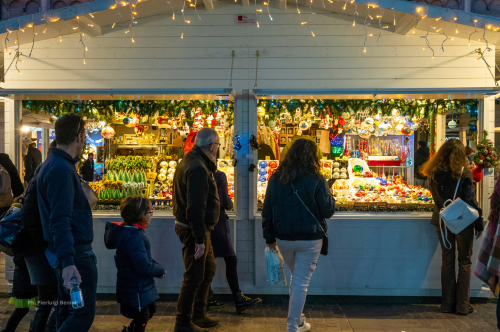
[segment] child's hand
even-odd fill
[[[167,273],[165,270],[164,273],[159,279],[163,279],[166,275]]]

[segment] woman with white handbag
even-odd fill
[[[433,157],[422,166],[420,170],[429,180],[429,188],[436,204],[430,224],[435,226],[441,244],[442,252],[441,282],[442,286],[442,296],[441,313],[456,313],[460,315],[466,315],[472,313],[474,309],[469,305],[471,270],[472,263],[471,259],[474,234],[478,239],[484,228],[483,224],[482,213],[475,198],[475,190],[470,172],[467,167],[467,160],[464,146],[459,140],[449,139],[441,147]],[[458,278],[456,278],[455,267],[455,257],[458,250]]]

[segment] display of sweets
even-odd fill
[[[218,159],[217,164],[217,169],[222,172],[226,174],[228,185],[228,193],[230,197],[234,204],[234,193],[235,187],[234,182],[235,184],[234,170],[233,161],[230,159]]]
[[[333,161],[331,160],[320,160],[320,172],[323,177],[328,180],[332,178],[332,173]]]
[[[275,173],[277,168],[279,164],[279,160],[258,160],[258,171],[257,194],[258,202],[263,203],[264,201],[266,192],[269,179],[271,175]]]
[[[417,204],[434,204],[433,199],[429,190],[416,185],[409,185],[403,181],[396,183],[391,182],[383,185],[381,180],[369,178],[364,179],[340,180],[335,182],[332,187],[334,196],[337,202],[341,204],[352,202],[382,202],[394,204],[396,203]]]

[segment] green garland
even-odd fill
[[[393,109],[397,109],[402,115],[416,116],[419,118],[429,118],[432,112],[444,114],[457,109],[463,114],[467,109],[477,107],[477,99],[461,100],[408,100],[404,99],[384,100],[330,100],[316,99],[314,100],[261,100],[257,103],[259,107],[264,107],[270,120],[275,120],[279,118],[280,114],[287,112],[292,113],[299,108],[303,111],[310,110],[313,106],[320,116],[339,116],[344,112],[352,112],[356,113],[360,111],[370,110],[373,115],[380,112],[385,116],[390,115]]]
[[[191,110],[200,108],[203,114],[207,115],[215,113],[217,110],[229,112],[230,114],[234,113],[234,101],[196,100],[142,101],[69,101],[63,100],[59,101],[55,100],[30,100],[28,101],[23,101],[23,107],[37,114],[41,112],[54,115],[56,117],[69,113],[77,113],[84,117],[105,121],[111,121],[115,113],[133,114],[137,114],[141,116],[155,116],[157,112],[162,116],[174,117],[179,115],[182,109],[185,111],[186,119],[191,120]]]

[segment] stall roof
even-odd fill
[[[8,31],[13,32],[27,29],[37,33],[36,40],[56,38],[61,34],[75,33],[72,29],[65,28],[67,23],[74,27],[78,27],[91,38],[102,34],[101,28],[117,23],[130,22],[129,0],[96,0],[90,2],[6,20],[0,24],[0,37],[5,39]],[[481,29],[488,26],[485,36],[493,44],[500,43],[500,35],[496,32],[500,26],[500,18],[423,4],[419,2],[400,0],[356,0],[356,4],[368,5],[374,8],[378,7],[386,12],[382,21],[392,23],[393,13],[398,16],[398,23],[394,26],[390,25],[388,30],[396,33],[405,34],[414,27],[425,31],[428,26],[422,27],[418,26],[424,16],[439,19],[447,26],[454,28],[457,24],[468,29],[460,29],[460,31],[455,37],[466,38],[477,28]],[[140,23],[143,18],[181,10],[185,3],[181,0],[173,0],[165,2],[161,0],[144,0],[141,4],[141,10],[136,18]],[[358,14],[357,9],[343,6],[347,1],[324,1],[320,3],[314,3],[313,7],[319,6],[324,10],[350,16],[356,14],[363,15],[366,10],[360,6]],[[225,0],[208,0],[198,2],[197,6],[204,6],[211,10],[225,5],[242,6],[231,1]],[[286,0],[282,3],[287,2],[309,7],[311,3],[307,0]],[[117,16],[116,6],[121,13]]]
[[[8,98],[16,100],[234,100],[235,92],[229,88],[222,89],[149,89],[145,90],[141,89],[49,89],[0,89],[0,97]]]
[[[257,99],[481,99],[488,96],[493,96],[500,93],[500,88],[455,88],[451,89],[443,88],[435,89],[254,89],[254,94]]]

